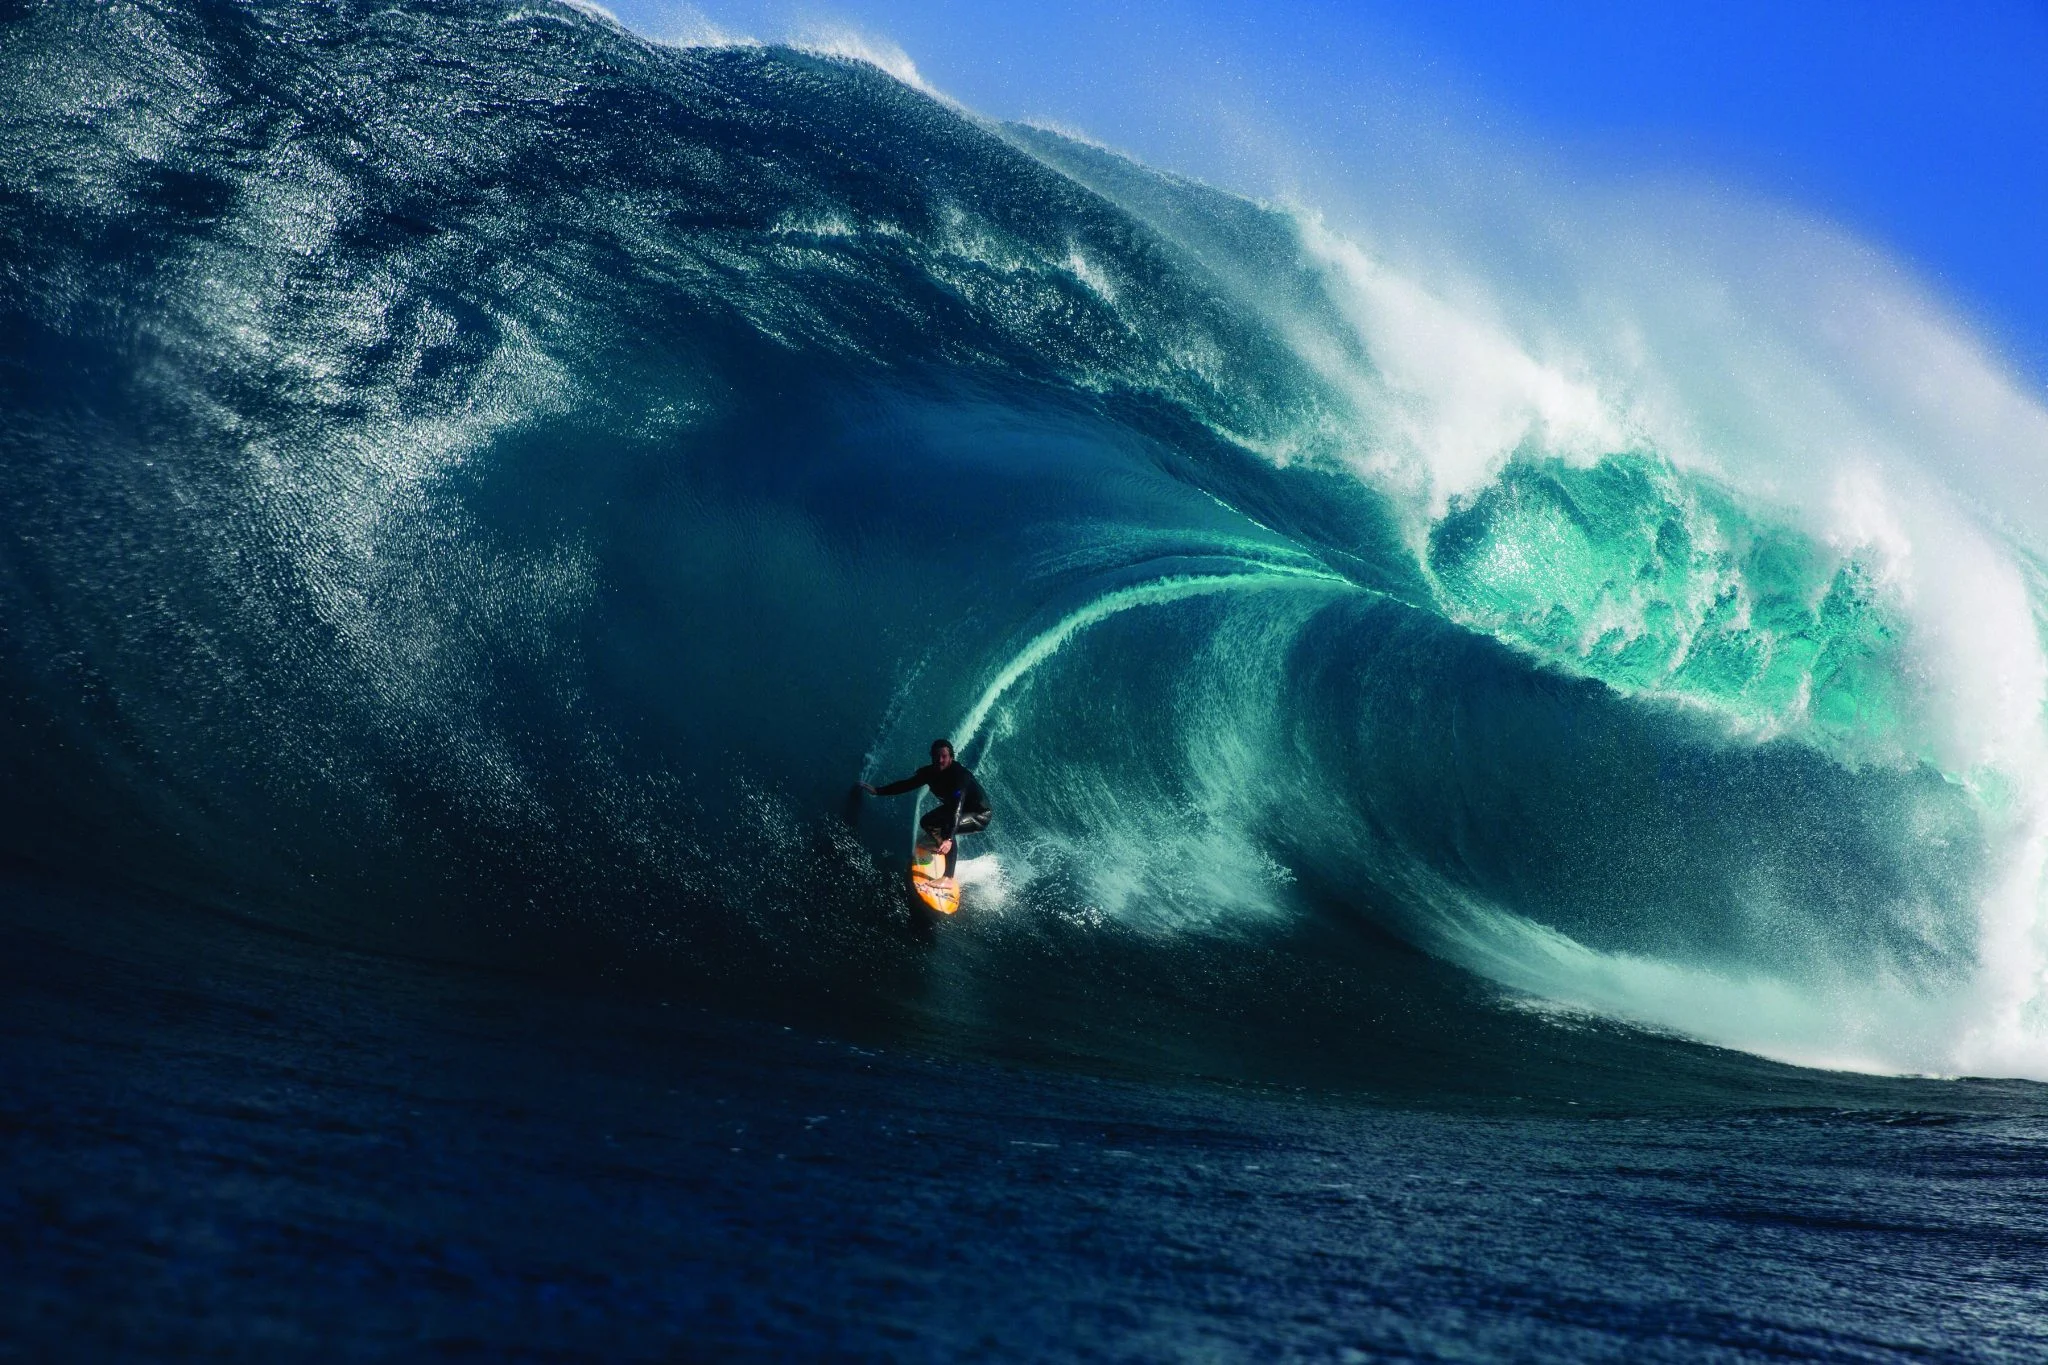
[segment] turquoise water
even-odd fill
[[[1904,646],[1909,625],[1896,606],[1888,606],[1870,568],[1787,525],[1744,510],[1731,491],[1705,478],[1688,478],[1652,455],[1616,455],[1583,469],[1555,462],[1518,462],[1431,529],[1430,565],[1453,612],[1468,623],[1629,693],[1673,696],[1711,707],[1758,733],[1795,733],[1851,757],[1875,750],[1897,752],[1911,731],[1915,703]]]

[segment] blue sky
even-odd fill
[[[1067,123],[1158,165],[1262,193],[1260,158],[1287,142],[1322,154],[1371,147],[1359,163],[1386,169],[1391,141],[1474,148],[1542,161],[1553,180],[1585,176],[1609,184],[1654,178],[1702,181],[1819,216],[1890,252],[1966,315],[2041,391],[2048,376],[2048,0],[1949,0],[1941,5],[1883,0],[1837,5],[1736,0],[1689,6],[1597,2],[1446,0],[1400,5],[1361,0],[1085,4],[974,0],[702,0],[613,0],[621,19],[658,35],[709,23],[763,40],[846,31],[900,46],[931,85],[984,114]]]

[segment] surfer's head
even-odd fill
[[[933,741],[930,747],[930,754],[933,762],[942,768],[951,764],[954,759],[954,751],[951,742],[945,739],[938,739]]]

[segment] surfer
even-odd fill
[[[871,795],[895,796],[926,786],[941,804],[921,818],[920,824],[946,858],[945,875],[950,879],[956,874],[957,837],[985,830],[993,813],[983,791],[971,772],[956,761],[952,744],[946,739],[935,740],[930,747],[931,762],[906,778],[879,787],[863,782],[859,786]]]

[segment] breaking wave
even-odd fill
[[[167,2],[9,10],[0,55],[0,488],[12,532],[0,570],[9,854],[49,873],[151,884],[294,925],[420,948],[654,965],[790,993],[821,979],[957,1023],[1016,985],[1114,958],[1163,1029],[1184,1009],[1265,1010],[1279,991],[1342,996],[1357,964],[1437,990],[1434,960],[1521,995],[1787,1060],[1859,1070],[2048,1075],[2042,916],[2048,681],[2040,536],[1996,492],[2039,467],[2048,418],[1938,317],[1908,300],[1888,339],[1755,332],[1673,311],[1623,270],[1586,275],[1610,327],[1531,323],[1506,296],[1405,271],[1308,208],[1251,203],[1042,129],[984,122],[858,59],[785,47],[653,45],[584,10],[528,3],[309,5]],[[965,914],[932,946],[908,937],[893,875],[909,812],[837,816],[848,783],[908,770],[934,733],[951,732],[998,802]],[[1947,403],[1892,404],[1916,362],[1939,373]],[[1289,966],[1260,975],[1218,965],[1286,942]]]

